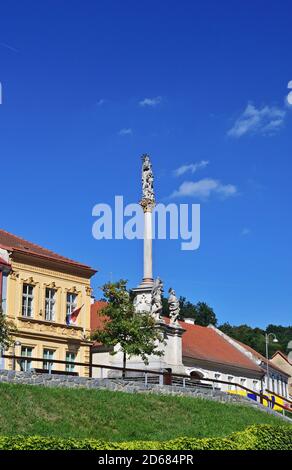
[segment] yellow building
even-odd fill
[[[292,398],[292,363],[291,359],[289,360],[288,356],[287,356],[283,353],[281,351],[277,351],[273,356],[271,360],[272,363],[281,369],[289,375],[288,385],[288,389],[290,397],[291,400]]]
[[[22,360],[0,359],[0,368],[22,370],[37,369],[72,373],[84,376],[89,376],[89,367],[72,364],[76,362],[90,363],[90,316],[91,294],[90,280],[96,271],[87,266],[59,255],[0,229],[0,301],[7,318],[15,323],[17,331],[14,337],[14,343],[7,354],[23,356]],[[59,360],[71,362],[71,364],[53,364],[51,360]],[[48,359],[44,363],[31,360],[30,357]]]

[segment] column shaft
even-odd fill
[[[153,282],[152,263],[152,211],[147,209],[144,213],[144,272],[143,283]]]

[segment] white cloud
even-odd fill
[[[171,195],[172,198],[185,196],[192,197],[196,197],[200,199],[208,199],[212,194],[216,194],[224,198],[228,197],[233,196],[237,193],[237,186],[230,184],[224,185],[218,180],[210,178],[206,178],[200,180],[196,182],[188,181],[183,182],[180,186],[178,190],[174,191]]]
[[[187,172],[195,173],[198,169],[203,168],[205,168],[209,163],[209,161],[203,160],[202,161],[192,164],[186,164],[181,166],[175,170],[173,171],[174,175],[178,177],[181,176]]]
[[[105,103],[105,99],[99,99],[96,104],[98,105],[96,106],[101,106]]]
[[[147,106],[152,107],[154,107],[161,103],[162,99],[161,96],[156,96],[158,97],[150,98],[145,98],[139,102],[139,105],[143,107]]]
[[[246,108],[242,114],[236,121],[234,125],[228,132],[229,136],[238,138],[246,134],[256,134],[256,133],[264,135],[267,134],[272,134],[279,130],[283,124],[286,113],[286,111],[278,107],[274,106],[265,106],[261,108],[256,108],[253,104],[249,103]]]
[[[287,96],[287,101],[288,105],[292,105],[292,91],[290,91]],[[288,85],[288,89],[291,90],[292,88],[292,80],[290,81],[289,81]]]
[[[242,236],[246,236],[250,235],[251,231],[249,228],[246,227],[242,229],[241,234]]]
[[[118,135],[122,136],[131,135],[133,134],[133,132],[131,128],[122,128],[118,133]]]

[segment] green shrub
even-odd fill
[[[3,450],[292,450],[292,426],[253,425],[242,432],[234,433],[226,437],[205,438],[201,439],[186,437],[161,442],[155,441],[140,441],[124,442],[118,443],[92,439],[67,439],[51,437],[31,436],[4,436],[0,437],[0,449]]]

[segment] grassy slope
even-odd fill
[[[119,441],[141,439],[162,440],[181,436],[204,437],[226,435],[234,431],[241,430],[252,424],[262,423],[267,424],[285,424],[283,421],[251,408],[243,406],[225,404],[185,397],[176,397],[140,394],[129,394],[118,392],[78,389],[80,390],[68,389],[46,388],[24,385],[0,384],[0,435],[22,434],[69,437],[88,437]]]

